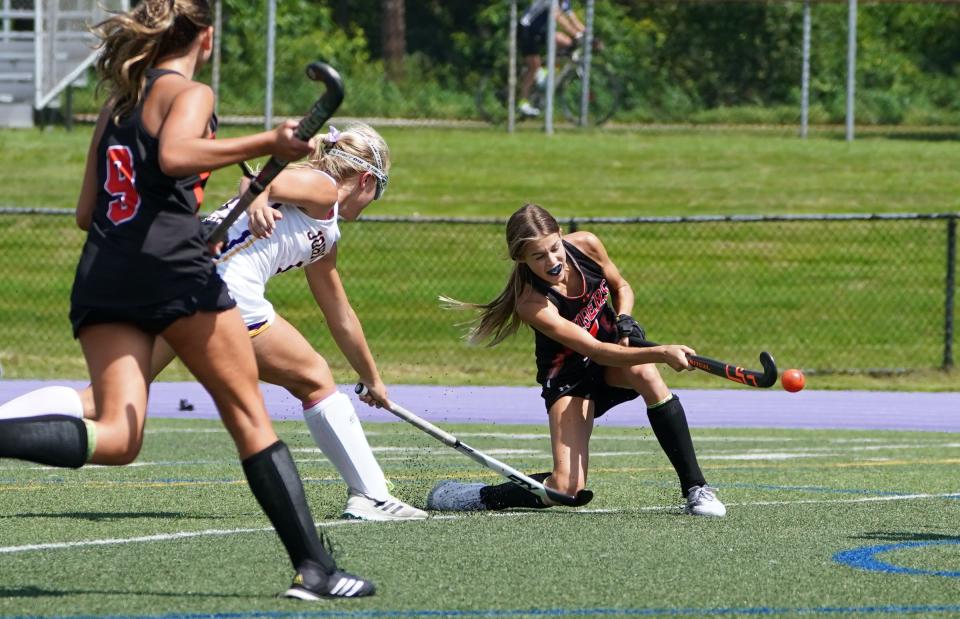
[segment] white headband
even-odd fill
[[[376,165],[371,164],[362,158],[338,148],[333,148],[328,151],[328,154],[339,157],[352,163],[373,174],[377,181],[377,190],[374,199],[379,199],[385,191],[388,183],[388,175],[383,169],[382,158],[377,148],[368,140],[364,138],[373,153]],[[338,131],[335,136],[338,140],[341,134]],[[336,131],[332,126],[331,133]]]

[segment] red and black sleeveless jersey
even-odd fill
[[[568,263],[583,276],[584,288],[579,297],[569,297],[561,294],[535,275],[532,282],[535,289],[546,296],[551,303],[556,306],[561,316],[586,330],[600,342],[617,342],[616,316],[609,302],[610,292],[600,265],[567,241],[563,241]],[[573,384],[581,379],[584,371],[594,362],[534,329],[537,370],[537,382],[545,388],[557,388],[567,384]]]
[[[208,173],[179,178],[166,175],[159,167],[159,140],[147,132],[142,123],[142,105],[157,78],[174,71],[149,69],[141,102],[129,116],[117,122],[110,120],[96,149],[98,185],[95,210],[78,266],[72,296],[73,304],[91,307],[132,307],[156,304],[178,297],[199,284],[204,284],[214,271],[211,256],[203,239],[198,214]],[[216,128],[216,116],[211,119],[211,134]]]

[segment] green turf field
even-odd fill
[[[471,616],[497,617],[570,616],[960,616],[958,545],[960,434],[742,429],[693,431],[702,466],[730,510],[723,520],[680,516],[675,475],[648,429],[597,428],[592,444],[591,486],[597,498],[585,508],[473,514],[436,514],[422,523],[346,523],[336,520],[346,491],[299,421],[278,423],[278,431],[295,453],[315,516],[340,547],[340,564],[378,583],[378,597],[307,605],[275,598],[293,575],[281,547],[248,490],[228,437],[216,421],[151,419],[144,448],[136,466],[63,471],[4,461],[0,466],[0,615],[17,616],[210,617],[214,618],[311,616],[384,617]],[[433,482],[445,478],[493,482],[497,479],[471,461],[402,423],[367,424],[368,437],[399,497],[421,507]],[[472,445],[529,472],[550,468],[549,446],[543,426],[449,426]],[[870,571],[837,562],[837,552],[894,544],[890,551],[864,555],[900,571]]]

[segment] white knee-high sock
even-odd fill
[[[34,417],[44,415],[62,415],[79,418],[83,417],[83,405],[80,397],[76,390],[62,386],[51,386],[42,388],[29,392],[0,405],[0,419],[17,419]]]
[[[333,464],[344,479],[352,493],[365,495],[375,500],[386,500],[389,496],[384,473],[377,462],[369,445],[350,399],[343,393],[337,392],[304,410],[304,415],[307,425],[316,444]]]

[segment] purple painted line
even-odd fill
[[[722,389],[718,390],[678,390],[691,426],[728,428],[735,427],[777,428],[906,430],[960,432],[960,392],[805,391],[793,394],[777,390]],[[546,425],[546,417],[538,387],[465,387],[396,385],[389,387],[390,398],[427,420],[437,423],[481,423]],[[178,418],[216,418],[217,414],[210,397],[199,384],[192,382],[159,382],[152,385],[148,414],[155,417]],[[280,387],[262,384],[266,405],[274,418],[280,420],[301,419],[300,403]],[[600,426],[648,426],[644,406],[636,401],[616,408],[597,421]],[[85,383],[73,381],[0,380],[0,403],[37,388],[55,383],[81,388]],[[396,416],[356,402],[361,420],[372,422],[399,421]],[[180,410],[181,398],[194,407],[192,411]]]

